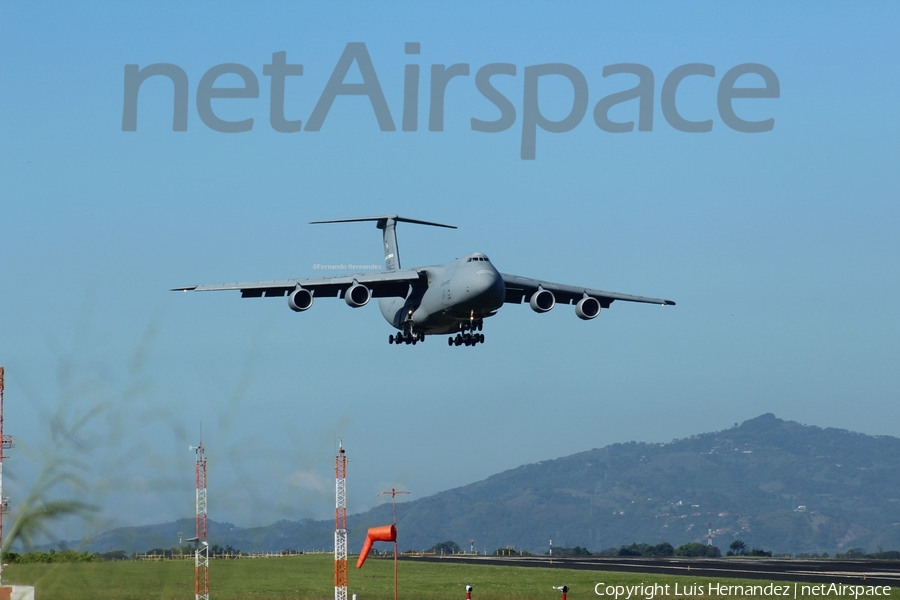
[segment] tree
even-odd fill
[[[634,543],[629,546],[622,545],[618,553],[619,556],[647,556],[651,546],[645,543]]]
[[[649,552],[649,556],[673,556],[675,551],[674,547],[668,542],[663,542],[653,547]]]
[[[728,553],[726,554],[729,556],[741,556],[746,554],[746,545],[741,539],[736,539],[730,544]]]
[[[447,555],[460,553],[460,548],[456,542],[452,541],[445,541],[436,544],[426,551],[430,553],[432,552],[439,555]]]
[[[692,542],[690,543],[684,544],[675,549],[674,554],[676,556],[689,557],[706,557],[715,558],[721,556],[721,553],[718,547],[705,545],[698,542]]]

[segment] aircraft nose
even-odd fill
[[[469,283],[468,290],[475,297],[502,295],[500,288],[502,281],[496,271],[491,269],[484,269],[478,271],[475,278]]]

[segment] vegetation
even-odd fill
[[[104,560],[98,553],[94,553],[71,551],[62,551],[58,552],[51,548],[48,552],[31,552],[23,554],[11,553],[5,553],[3,559],[10,564],[50,563],[97,562]]]
[[[456,542],[450,541],[445,541],[436,544],[427,550],[426,552],[442,555],[460,554],[460,548]]]
[[[552,568],[505,567],[443,562],[420,563],[413,560],[402,560],[399,565],[400,596],[406,598],[423,598],[431,600],[457,600],[464,595],[464,585],[473,585],[473,597],[479,600],[532,600],[536,598],[559,598],[551,586],[568,585],[570,598],[595,598],[594,586],[599,582],[609,585],[637,585],[649,583],[707,586],[710,582],[739,585],[760,584],[755,581],[606,572]],[[36,598],[63,600],[193,600],[194,562],[176,560],[155,562],[139,561],[11,564],[4,572],[4,582],[36,586]],[[211,565],[211,596],[217,600],[243,600],[257,598],[275,600],[327,598],[333,596],[333,557],[328,554],[308,554],[281,558],[214,560]],[[350,569],[349,592],[367,600],[389,600],[393,598],[393,561],[371,557],[361,571]],[[891,599],[900,600],[900,589],[892,589]],[[696,600],[707,600],[710,596],[698,596]],[[729,600],[740,600],[741,596],[729,596]]]
[[[684,544],[675,549],[674,554],[675,556],[686,557],[699,557],[716,558],[721,556],[721,552],[719,548],[715,546],[711,546],[697,542],[693,542]]]
[[[860,548],[852,548],[845,552],[836,554],[834,558],[843,559],[871,559],[892,560],[896,560],[900,559],[900,551],[891,550],[889,551],[885,551],[880,549],[876,552],[870,553],[866,553]]]
[[[743,556],[746,552],[746,544],[741,540],[737,539],[730,544],[729,549],[726,555],[729,556]]]
[[[588,549],[580,546],[576,546],[573,548],[558,547],[553,549],[553,557],[564,557],[591,556],[592,554]]]
[[[772,552],[756,548],[752,548],[748,551],[746,548],[746,544],[741,540],[737,539],[730,544],[729,549],[725,556],[740,556],[763,557],[772,557]]]
[[[650,557],[659,557],[674,556],[675,552],[675,548],[668,542],[665,542],[655,545],[644,543],[633,543],[630,545],[624,545],[619,548],[609,548],[599,553],[600,556],[621,556]]]

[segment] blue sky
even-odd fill
[[[766,412],[807,424],[897,436],[900,322],[891,302],[900,295],[898,180],[898,10],[891,3],[800,5],[774,3],[510,4],[457,6],[268,4],[266,8],[216,3],[131,5],[108,3],[77,7],[53,4],[4,6],[0,42],[2,205],[0,248],[0,363],[7,368],[6,431],[18,438],[5,466],[4,495],[22,499],[48,464],[77,455],[87,489],[76,494],[103,508],[92,527],[158,522],[193,513],[193,453],[201,422],[209,459],[210,517],[243,525],[333,514],[333,456],[340,437],[349,454],[348,507],[354,513],[379,503],[378,492],[400,486],[418,498],[524,464],[623,441],[660,441],[723,428]],[[439,339],[413,348],[388,346],[389,328],[374,305],[353,311],[340,301],[320,300],[309,313],[293,314],[282,300],[167,292],[172,286],[317,275],[314,264],[381,262],[379,232],[370,224],[311,226],[308,221],[387,213],[454,224],[456,231],[400,225],[403,266],[441,263],[471,251],[484,251],[503,272],[677,301],[674,308],[616,303],[593,322],[580,322],[567,306],[539,316],[524,306],[508,306],[485,323],[486,345],[451,349]],[[285,117],[306,121],[349,42],[365,42],[398,131],[381,132],[366,97],[337,97],[320,132],[278,133],[269,125],[269,80],[262,71],[277,51],[304,65],[304,75],[287,79]],[[568,63],[583,73],[589,88],[588,112],[568,133],[537,132],[536,160],[520,159],[524,69],[544,63]],[[655,74],[653,131],[610,134],[594,125],[592,112],[599,99],[634,85],[631,76],[601,76],[604,65],[644,64]],[[716,92],[724,72],[742,63],[759,63],[775,71],[781,88],[778,99],[734,100],[735,111],[746,120],[776,119],[772,132],[745,135],[727,128],[716,110]],[[260,81],[259,98],[212,101],[223,120],[255,119],[252,130],[238,135],[213,132],[198,116],[195,100],[201,75],[222,62],[246,65]],[[140,88],[137,132],[122,132],[125,65],[177,64],[189,77],[188,130],[172,132],[172,85],[159,77]],[[662,116],[659,90],[670,71],[689,62],[711,64],[716,76],[684,79],[676,106],[690,120],[714,120],[709,134],[677,132]],[[514,63],[517,75],[491,79],[517,109],[515,125],[499,134],[472,131],[469,119],[495,120],[500,114],[474,87],[477,68],[493,63]],[[444,132],[427,131],[430,65],[469,63],[471,76],[453,79],[446,89]],[[420,64],[419,130],[401,132],[404,65]],[[571,86],[558,76],[541,79],[540,107],[551,120],[565,117],[572,104]],[[78,447],[52,424],[71,425],[87,415]],[[634,100],[611,110],[613,120],[636,120]],[[60,525],[58,536],[79,536],[85,527],[74,520]],[[420,55],[404,55],[405,42],[421,42]],[[740,86],[760,86],[762,78],[744,77]],[[354,66],[346,82],[362,81]],[[216,85],[238,85],[229,75]]]

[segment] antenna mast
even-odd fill
[[[346,491],[346,476],[347,458],[341,442],[339,448],[339,452],[335,459],[336,503],[335,536],[335,563],[334,570],[335,600],[347,600],[348,594],[347,536]]]
[[[195,600],[209,600],[209,555],[207,509],[207,490],[206,459],[201,437],[200,445],[195,448],[190,448],[196,452],[195,478],[196,484],[196,536],[194,540],[196,544],[195,557]]]

